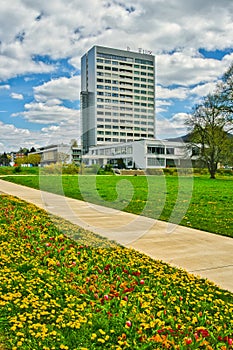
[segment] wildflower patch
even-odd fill
[[[208,281],[194,276],[160,261],[156,261],[134,250],[125,248],[58,218],[50,218],[46,212],[33,205],[24,202],[14,197],[2,195],[0,199],[1,208],[0,221],[0,348],[13,350],[20,349],[53,350],[62,349],[174,349],[232,349],[233,329],[232,315],[233,311],[233,294],[220,289]]]

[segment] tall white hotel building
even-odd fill
[[[130,142],[142,139],[155,139],[155,58],[152,54],[122,50],[99,46],[94,46],[85,54],[81,57],[81,107],[82,129],[82,144],[84,153],[88,152],[89,147],[104,145],[121,142]]]

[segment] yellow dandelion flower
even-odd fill
[[[97,341],[103,344],[104,342],[105,344],[105,340],[101,338],[98,338]]]

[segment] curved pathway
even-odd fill
[[[210,280],[222,288],[233,292],[233,240],[232,238],[172,224],[100,206],[85,202],[19,185],[2,180],[0,180],[0,192],[16,196],[28,202],[30,202],[44,209],[52,214],[57,215],[67,220],[84,228],[116,241],[128,247],[131,247],[148,255],[157,260],[162,260],[170,264],[184,269],[191,273]]]

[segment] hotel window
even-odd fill
[[[167,149],[166,147],[166,154],[173,154],[174,156],[174,148],[172,148],[168,147]]]
[[[155,154],[157,155],[161,154],[165,154],[165,149],[164,147],[154,146],[148,146],[147,149],[147,153],[150,154]]]
[[[150,166],[164,166],[165,164],[165,159],[161,158],[148,158],[147,161],[147,165]]]

